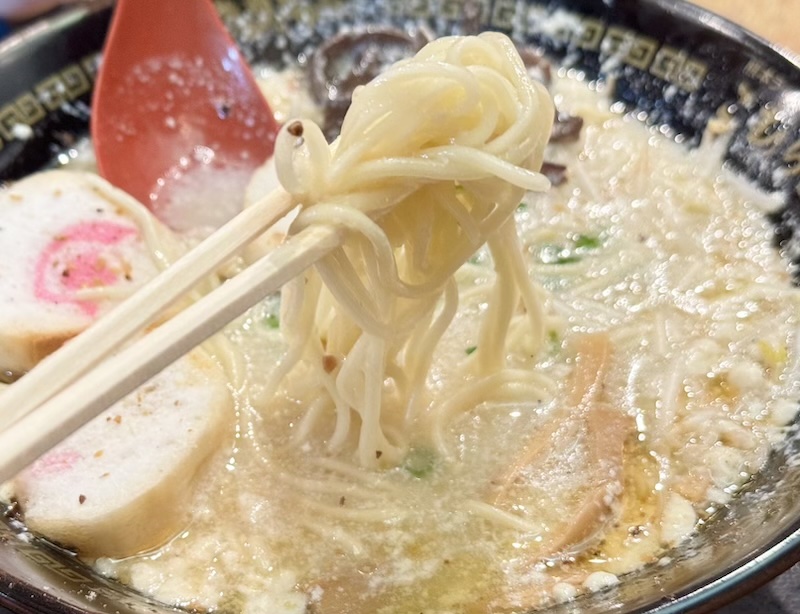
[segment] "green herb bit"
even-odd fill
[[[465,351],[467,355],[471,355],[473,353],[477,350],[477,346],[469,346]]]
[[[488,264],[489,256],[487,250],[483,248],[477,249],[468,260],[468,262],[474,265],[480,266],[484,266]]]
[[[581,257],[577,255],[569,255],[567,256],[561,256],[556,259],[554,263],[559,265],[575,263],[580,262]]]
[[[561,348],[561,338],[558,332],[554,330],[548,330],[548,341],[550,346],[550,350],[551,354],[555,354],[559,352]]]
[[[597,235],[583,234],[577,234],[565,244],[546,244],[541,247],[539,253],[539,260],[544,264],[550,264],[561,265],[579,262],[586,253],[602,247],[603,242],[601,237]]]
[[[574,253],[569,249],[563,246],[554,244],[548,244],[541,247],[539,254],[539,260],[545,264],[555,264],[560,265],[578,262],[582,259],[580,256]]]
[[[269,328],[274,329],[278,329],[280,325],[280,320],[278,315],[274,314],[268,314],[264,319],[264,324]]]
[[[435,452],[428,448],[423,447],[421,448],[411,448],[403,463],[403,468],[411,475],[416,478],[420,479],[428,477],[434,472],[436,464],[436,457]]]
[[[528,204],[524,202],[522,202],[518,205],[517,210],[524,211],[528,209]]]
[[[600,237],[593,235],[579,234],[574,241],[575,248],[579,250],[592,250],[597,249],[602,246],[602,241]]]

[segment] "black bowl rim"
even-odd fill
[[[665,12],[683,18],[700,23],[706,27],[740,44],[762,48],[767,48],[787,62],[795,69],[800,69],[800,52],[796,52],[782,45],[775,43],[756,33],[710,10],[692,3],[688,0],[639,0],[647,4],[655,5]]]

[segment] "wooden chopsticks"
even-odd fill
[[[245,210],[88,329],[43,361],[0,395],[0,482],[9,479],[75,430],[240,315],[258,301],[304,270],[341,242],[340,231],[329,227],[311,227],[292,237],[243,271],[137,341],[120,350],[124,343],[157,319],[164,309],[173,304],[204,277],[231,257],[289,211],[295,204],[286,192],[278,190]]]

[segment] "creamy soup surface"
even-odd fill
[[[594,87],[562,75],[550,86],[560,109],[585,119],[578,141],[551,145],[546,159],[567,166],[567,182],[521,203],[516,218],[530,273],[546,289],[550,349],[530,357],[523,337],[511,340],[510,364],[537,372],[541,381],[520,392],[525,402],[510,402],[504,388],[470,391],[470,361],[477,344],[477,322],[494,276],[484,249],[459,271],[460,302],[457,315],[435,353],[422,410],[413,423],[410,449],[400,464],[370,471],[359,468],[351,446],[333,454],[327,448],[331,425],[321,418],[301,444],[296,441],[314,398],[304,398],[302,380],[310,374],[295,371],[275,399],[260,398],[263,383],[283,352],[277,300],[266,301],[225,332],[246,367],[245,388],[238,395],[238,418],[229,449],[212,461],[196,499],[188,529],[156,553],[120,561],[99,559],[100,570],[168,603],[227,612],[459,612],[516,611],[612,586],[627,572],[655,562],[692,533],[760,469],[797,408],[797,290],[791,286],[790,268],[775,249],[764,207],[771,205],[731,174],[720,171],[712,137],[692,153],[629,116],[620,115]],[[596,343],[606,343],[610,358],[593,408],[576,403],[576,354],[597,352]],[[615,444],[624,452],[619,464]]]
[[[781,442],[798,406],[798,290],[792,286],[790,265],[774,247],[773,230],[765,214],[774,203],[719,166],[721,137],[708,134],[700,148],[691,151],[615,108],[598,88],[559,72],[550,87],[559,110],[584,119],[575,142],[550,143],[545,160],[565,167],[565,181],[545,194],[525,197],[515,214],[528,273],[541,288],[547,327],[546,349],[532,353],[523,325],[509,328],[507,364],[516,375],[478,384],[473,368],[479,348],[478,327],[495,276],[488,249],[481,249],[458,272],[458,312],[434,351],[432,364],[413,416],[391,413],[394,381],[388,373],[383,392],[389,432],[402,426],[408,443],[397,458],[376,449],[376,468],[363,468],[353,437],[336,443],[331,409],[319,401],[313,368],[295,368],[272,396],[265,383],[285,354],[279,299],[273,296],[228,327],[214,348],[230,379],[237,408],[220,450],[207,464],[197,486],[185,530],[156,551],[120,560],[100,556],[91,563],[102,573],[166,603],[205,613],[448,613],[519,612],[615,586],[627,572],[658,561],[706,522],[763,466],[772,447]],[[312,114],[302,83],[292,74],[279,76],[280,82]]]

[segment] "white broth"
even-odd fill
[[[534,370],[555,385],[552,395],[530,396],[525,404],[510,404],[491,394],[440,422],[447,459],[430,433],[440,407],[470,384],[470,352],[477,342],[477,324],[493,274],[483,250],[458,272],[461,296],[459,312],[436,351],[425,409],[413,424],[412,449],[400,467],[366,472],[348,454],[332,455],[325,449],[326,431],[320,428],[309,445],[292,443],[311,399],[303,398],[302,370],[275,400],[262,401],[259,387],[283,351],[274,308],[258,307],[226,334],[247,364],[246,391],[238,397],[239,416],[234,449],[218,456],[199,494],[188,529],[159,552],[122,561],[99,560],[99,569],[167,602],[237,611],[336,612],[482,612],[558,601],[617,582],[620,575],[660,559],[665,550],[680,543],[758,471],[796,409],[797,291],[791,284],[788,266],[773,246],[773,232],[761,206],[741,194],[738,179],[707,163],[710,146],[691,152],[633,119],[610,111],[604,97],[582,83],[560,78],[554,85],[568,109],[586,120],[579,142],[551,146],[550,157],[567,165],[568,181],[547,194],[526,199],[516,214],[530,273],[546,286],[551,350],[533,358],[525,352],[525,338],[512,339],[511,365]],[[596,474],[589,438],[578,415],[562,414],[575,356],[575,342],[587,333],[606,334],[613,349],[603,399],[627,417],[622,485],[609,520],[597,520],[583,547],[570,554],[542,551],[555,535],[568,532]],[[519,473],[525,481],[492,507],[493,486],[533,443],[547,449]]]

